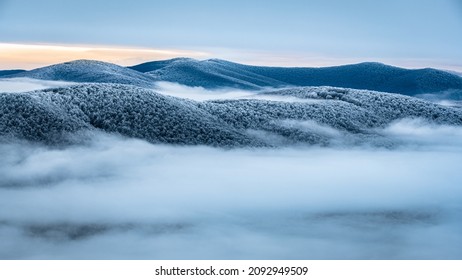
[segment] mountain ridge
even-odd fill
[[[59,144],[75,138],[82,131],[115,133],[127,137],[141,139],[155,143],[186,145],[206,145],[222,147],[242,147],[285,146],[294,144],[327,145],[343,140],[347,145],[365,144],[389,146],[397,143],[381,134],[381,130],[394,121],[407,118],[424,120],[437,124],[462,126],[462,111],[404,95],[359,90],[328,87],[301,87],[268,91],[255,94],[244,99],[228,100],[196,101],[163,95],[153,90],[137,87],[132,85],[93,83],[19,93],[0,93],[0,139],[21,139],[49,144]],[[297,97],[308,102],[279,101],[259,99],[260,95]]]
[[[22,77],[46,80],[91,83],[109,83],[128,84],[143,87],[153,87],[155,82],[152,78],[137,71],[121,66],[114,64],[101,61],[81,59],[43,67],[3,77],[12,78]]]
[[[48,80],[93,83],[111,83],[128,84],[146,88],[154,88],[156,83],[160,81],[167,81],[193,87],[213,88],[236,88],[248,90],[263,90],[267,88],[281,88],[299,86],[328,86],[369,90],[402,94],[412,96],[422,96],[426,94],[434,94],[451,92],[450,96],[454,96],[459,100],[462,96],[462,77],[445,71],[431,68],[413,69],[407,69],[376,62],[366,62],[338,66],[322,67],[278,67],[246,65],[219,59],[198,60],[184,57],[165,60],[147,62],[129,67],[124,67],[114,64],[99,61],[87,60],[77,60],[7,75],[0,76],[4,78],[24,77]]]
[[[462,77],[445,71],[431,68],[413,69],[407,69],[376,62],[366,62],[336,66],[322,67],[279,67],[246,65],[219,59],[209,59],[195,62],[197,71],[197,65],[203,65],[195,80],[192,73],[185,84],[192,86],[200,86],[208,88],[217,88],[223,86],[223,83],[211,84],[203,81],[201,75],[215,74],[210,69],[216,68],[232,70],[236,73],[250,73],[267,81],[273,87],[296,86],[329,86],[371,90],[396,93],[413,96],[420,94],[441,92],[451,90],[457,90],[462,92]],[[151,71],[146,66],[143,71],[158,78],[174,82],[180,80],[175,77],[175,71],[165,71],[171,68],[182,68],[191,61],[175,60],[177,61],[165,62],[165,66]],[[266,84],[253,84],[248,88],[245,83],[236,83],[244,89],[258,88]]]
[[[12,75],[24,72],[27,70],[17,69],[12,69],[10,70],[0,70],[0,77]]]

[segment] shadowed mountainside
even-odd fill
[[[329,86],[371,90],[412,95],[450,91],[462,91],[462,77],[443,71],[429,68],[413,70],[395,67],[379,63],[368,62],[343,66],[312,68],[300,67],[269,67],[245,65],[217,59],[212,59],[200,61],[184,58],[164,61],[151,62],[138,65],[130,68],[149,74],[157,80],[175,82],[191,86],[199,86],[207,88],[230,87],[237,87],[247,89],[252,89],[264,87],[305,86]]]
[[[23,72],[25,72],[25,70],[16,69],[14,70],[0,70],[0,77],[5,76],[7,76],[17,74]]]

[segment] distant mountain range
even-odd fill
[[[25,70],[0,70],[0,77],[5,76],[13,75],[18,73],[25,72]]]
[[[363,89],[412,95],[440,92],[450,90],[462,90],[462,77],[447,72],[430,68],[413,70],[395,67],[379,63],[366,62],[358,64],[330,67],[311,68],[301,67],[269,67],[245,65],[217,59],[212,59],[201,61],[184,58],[165,61],[149,62],[131,67],[132,69],[146,73],[153,76],[158,80],[170,81],[192,86],[201,86],[207,88],[213,88],[225,86],[231,86],[249,89],[265,87],[302,86],[331,86],[348,88]]]
[[[148,62],[130,67],[124,67],[99,61],[81,60],[64,63],[36,69],[30,71],[10,70],[14,72],[0,71],[0,75],[4,78],[24,77],[48,80],[57,80],[77,82],[115,83],[133,85],[152,89],[157,81],[165,81],[177,83],[189,86],[209,88],[220,88],[225,87],[254,90],[261,90],[267,88],[281,88],[299,86],[329,86],[358,89],[362,89],[403,94],[412,96],[426,94],[446,93],[451,92],[450,96],[456,99],[462,99],[462,77],[448,72],[429,68],[412,70],[376,63],[367,62],[358,64],[330,67],[311,68],[301,67],[269,67],[245,65],[217,59],[210,59],[201,61],[188,58],[178,58],[169,60]]]

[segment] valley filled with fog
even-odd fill
[[[27,144],[2,144],[0,166],[0,244],[1,258],[14,259],[30,258],[139,259],[269,259],[313,258],[330,259],[452,259],[461,257],[462,227],[460,220],[462,191],[457,183],[461,181],[462,147],[456,144],[462,141],[462,129],[419,126],[403,137],[419,144],[393,149],[357,148],[353,149],[306,147],[275,149],[264,148],[227,150],[205,147],[175,147],[99,134],[86,144],[57,149]],[[427,133],[441,133],[441,128],[452,141],[454,145],[439,145],[441,134],[435,138]]]
[[[461,259],[462,251],[462,172],[462,112],[456,99],[432,100],[370,90],[320,86],[241,88],[196,86],[166,81],[154,81],[127,68],[119,73],[136,80],[135,85],[109,82],[78,81],[71,79],[42,80],[35,77],[9,77],[0,79],[0,259]],[[170,68],[155,74],[170,73]]]

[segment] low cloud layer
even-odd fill
[[[192,87],[170,82],[156,82],[156,91],[163,94],[176,97],[191,99],[196,101],[219,100],[242,99],[252,99],[287,102],[306,102],[313,103],[319,101],[298,98],[289,96],[273,95],[266,94],[264,95],[259,95],[260,91],[243,90],[231,88],[207,89],[200,87]]]
[[[392,125],[381,132],[409,144],[393,149],[352,148],[333,148],[238,149],[226,150],[203,147],[186,147],[154,145],[142,141],[101,134],[86,144],[57,149],[27,144],[0,144],[0,259],[102,258],[107,259],[300,259],[308,258],[327,259],[460,259],[462,239],[461,206],[462,196],[460,167],[462,163],[462,135],[460,127],[434,126],[417,121],[403,120]],[[307,123],[286,125],[301,125],[300,129],[317,129],[332,134],[330,129]]]
[[[448,149],[446,148],[457,149],[462,148],[461,142],[462,138],[462,127],[436,124],[420,119],[404,119],[393,122],[381,132],[404,145],[421,147],[423,146],[438,147],[442,149]]]
[[[160,93],[171,96],[190,99],[198,101],[213,100],[233,99],[248,98],[252,98],[256,92],[229,88],[219,89],[206,89],[202,87],[191,87],[183,85],[177,83],[165,82],[156,82],[156,90]]]
[[[51,81],[35,79],[25,78],[2,78],[0,81],[0,92],[24,92],[36,90],[40,90],[49,88],[62,87],[69,86],[75,84],[75,83],[61,81]]]

